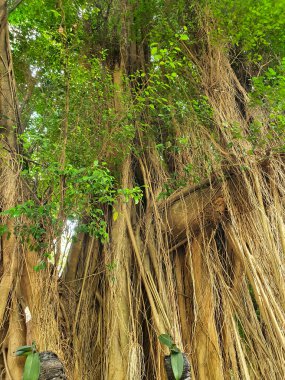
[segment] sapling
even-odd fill
[[[187,358],[176,345],[171,337],[167,334],[162,334],[158,337],[160,342],[168,347],[170,351],[170,355],[165,357],[165,367],[167,374],[169,380],[190,380],[190,366],[189,362]]]
[[[37,380],[39,379],[40,371],[40,361],[39,354],[37,351],[35,342],[33,342],[32,345],[28,346],[29,345],[25,346],[18,347],[18,348],[15,353],[16,356],[26,356],[26,358],[22,380]]]

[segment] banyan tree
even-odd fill
[[[36,342],[39,351],[52,351],[60,358],[69,379],[104,380],[168,379],[163,359],[170,352],[157,338],[168,333],[190,364],[191,379],[203,380],[258,379],[285,379],[285,284],[284,280],[285,224],[284,120],[282,104],[285,86],[281,44],[284,39],[279,13],[283,1],[218,1],[102,0],[58,0],[8,3],[0,0],[0,119],[0,204],[1,208],[0,293],[0,379],[22,379],[24,359],[13,356],[18,347]],[[10,35],[7,21],[9,11]]]

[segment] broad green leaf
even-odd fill
[[[31,351],[17,351],[15,354],[15,356],[27,356],[31,354]]]
[[[34,347],[31,345],[23,345],[25,346],[21,346],[17,348],[17,351],[20,350],[32,349]]]
[[[15,353],[16,356],[20,356],[27,355],[32,352],[33,348],[32,346],[28,345],[24,346],[18,347]]]
[[[158,337],[160,342],[160,343],[165,345],[170,348],[173,346],[173,341],[171,337],[167,334],[162,334]]]
[[[31,351],[23,351],[19,350],[21,351],[16,351],[15,354],[15,356],[27,356],[31,354]]]
[[[180,40],[184,41],[189,40],[189,37],[185,34],[181,34],[180,36]]]
[[[39,354],[37,353],[32,353],[27,356],[27,358],[25,364],[23,376],[23,380],[38,380],[40,372],[40,363]]]
[[[176,380],[180,380],[182,376],[183,372],[184,365],[184,361],[183,356],[181,352],[177,353],[172,353],[171,356],[171,363],[172,369],[175,379]]]

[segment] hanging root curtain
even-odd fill
[[[247,93],[233,69],[223,43],[212,43],[208,38],[213,25],[209,15],[204,15],[199,24],[200,42],[192,46],[182,41],[180,47],[188,65],[183,80],[190,81],[193,66],[199,79],[199,91],[207,100],[212,110],[210,127],[194,117],[183,119],[170,111],[172,133],[177,138],[186,138],[190,145],[181,152],[172,152],[164,160],[155,140],[144,126],[153,123],[154,118],[144,107],[133,116],[135,135],[132,142],[137,149],[127,151],[119,165],[120,188],[131,188],[138,183],[143,186],[144,198],[137,205],[121,197],[115,206],[117,218],[112,217],[111,207],[103,206],[104,218],[108,225],[109,241],[104,243],[82,231],[71,246],[61,278],[51,263],[44,271],[36,272],[32,269],[37,262],[37,255],[13,233],[8,241],[6,232],[1,239],[0,272],[0,342],[1,346],[0,373],[3,379],[20,380],[23,363],[12,355],[16,348],[35,340],[41,351],[54,351],[63,362],[69,379],[104,379],[108,380],[167,379],[163,358],[170,353],[158,341],[159,334],[168,333],[190,362],[191,380],[254,379],[285,379],[285,312],[284,258],[285,250],[284,197],[285,193],[284,154],[273,150],[276,140],[253,154],[244,154],[252,148],[247,139],[233,139],[232,128],[238,124],[241,135],[247,136],[250,122],[255,119],[262,120],[262,134],[268,128],[263,110],[249,107]],[[134,68],[143,70],[151,61],[143,49],[144,35],[138,40],[130,39],[131,22],[127,19],[133,5],[124,0],[124,11],[120,26],[119,54],[107,68],[113,76],[112,105],[115,111],[114,124],[124,118],[147,82],[136,86],[131,79]],[[21,179],[16,146],[12,139],[14,129],[8,123],[1,144],[1,209],[5,210],[30,196],[28,187]],[[200,173],[199,183],[191,180],[170,194],[160,196],[172,173],[181,173],[187,163],[195,166]],[[4,88],[5,73],[12,63],[1,60],[1,103],[3,108],[3,91],[11,96],[12,89]],[[109,160],[108,142],[103,141],[102,158]],[[25,322],[24,311],[28,305],[32,319]],[[167,103],[176,104],[170,86]],[[13,222],[8,221],[8,228],[13,231]]]

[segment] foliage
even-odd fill
[[[284,18],[280,17],[284,9],[284,0],[244,0],[242,1],[228,0],[219,1],[215,0],[211,0],[210,3],[214,14],[218,20],[219,24],[219,36],[226,36],[231,44],[239,46],[246,54],[248,59],[256,61],[266,60],[268,56],[272,57],[285,56],[284,44],[283,42],[285,37],[284,30],[285,25]]]
[[[50,238],[54,239],[53,245],[56,245],[56,239],[61,235],[64,221],[60,219],[60,178],[64,176],[65,190],[63,208],[63,212],[66,220],[77,222],[76,233],[83,232],[96,237],[103,242],[108,240],[107,224],[104,218],[103,206],[115,206],[120,196],[127,202],[132,198],[137,205],[142,197],[142,190],[137,186],[131,189],[116,189],[114,177],[110,173],[104,162],[100,165],[98,161],[94,161],[91,167],[77,169],[68,164],[64,170],[60,170],[57,163],[52,163],[43,169],[40,165],[36,165],[29,170],[24,171],[22,175],[28,181],[38,182],[36,200],[30,200],[2,212],[1,215],[10,217],[16,220],[14,232],[24,242],[28,243],[30,249],[41,253],[43,258],[50,260],[53,255],[48,251],[56,248],[51,246]],[[35,267],[36,271],[44,269],[46,265],[44,259]],[[1,234],[8,233],[7,225],[3,225],[0,230]]]
[[[23,375],[23,380],[38,380],[40,373],[40,362],[39,353],[37,352],[35,343],[33,342],[34,343],[30,346],[22,346],[17,349],[15,353],[16,356],[24,356],[26,357]]]
[[[277,207],[283,190],[281,162],[276,162],[276,167],[265,172],[261,166],[270,151],[284,152],[284,21],[280,16],[284,0],[238,0],[172,1],[152,0],[104,1],[81,0],[51,1],[22,2],[10,16],[11,40],[23,130],[18,138],[19,149],[15,154],[21,166],[21,191],[24,200],[1,213],[0,237],[9,239],[13,232],[24,247],[37,252],[39,261],[34,270],[43,271],[49,263],[56,264],[66,225],[73,222],[75,236],[82,232],[82,248],[75,246],[78,262],[73,263],[72,280],[65,286],[66,275],[49,297],[58,297],[54,303],[35,298],[34,317],[47,322],[39,325],[39,333],[54,330],[49,342],[57,338],[72,376],[71,358],[75,358],[77,377],[90,378],[110,377],[112,363],[122,363],[122,376],[156,378],[157,352],[152,335],[163,326],[174,326],[180,341],[193,342],[193,371],[199,373],[202,360],[197,357],[200,341],[198,328],[189,334],[180,323],[186,311],[192,313],[199,326],[211,325],[206,334],[212,343],[205,350],[205,357],[211,358],[204,367],[205,373],[215,367],[239,379],[249,370],[261,377],[263,360],[279,358],[273,337],[282,336],[282,314],[278,309],[272,313],[280,280],[278,271],[269,270],[280,258],[281,240],[276,230],[282,230],[283,214]],[[169,335],[163,333],[158,340],[169,348],[174,378],[181,379],[185,357]],[[256,300],[251,287],[235,288],[243,268],[251,274],[251,282],[257,283]],[[222,338],[231,327],[238,330],[230,335],[241,354],[230,354]],[[200,278],[205,280],[205,293],[211,297],[208,310],[200,312]],[[31,355],[27,365],[36,368],[37,354],[31,346],[19,348],[19,353]],[[135,204],[128,208],[130,223],[120,223],[122,203],[131,201]],[[192,192],[181,191],[168,202],[168,197],[178,189],[186,189],[195,184],[195,204],[191,204]],[[220,240],[213,236],[218,224],[226,232]],[[50,279],[48,271],[42,280],[49,292]],[[232,264],[242,255],[244,259],[244,268]],[[225,327],[222,322],[231,315],[235,323]],[[97,238],[96,249],[90,244],[89,236]],[[261,215],[261,223],[257,229],[254,220]],[[210,186],[200,191],[202,180]],[[250,92],[251,105],[247,104],[246,92]],[[107,347],[108,360],[101,360]],[[198,208],[199,218],[191,215]],[[128,188],[122,188],[127,176]],[[268,185],[277,190],[272,195]],[[263,347],[269,348],[265,359]],[[33,280],[39,276],[31,274],[31,285]],[[112,229],[124,225],[124,230]],[[239,252],[239,244],[246,252]],[[114,85],[116,74],[119,84]]]
[[[200,42],[196,35],[201,13],[210,8],[218,27],[212,38],[226,39],[229,51],[256,63],[266,64],[267,55],[274,56],[274,63],[268,71],[252,80],[252,104],[258,103],[265,107],[270,116],[268,132],[264,135],[260,120],[251,121],[247,135],[242,134],[238,124],[224,126],[232,133],[232,141],[228,143],[228,149],[234,148],[238,141],[246,140],[252,144],[248,154],[253,154],[260,147],[265,149],[270,142],[284,133],[283,96],[283,80],[284,66],[280,59],[284,53],[284,20],[278,16],[283,5],[282,0],[242,1],[223,0],[189,4],[182,0],[169,4],[156,0],[141,3],[132,9],[135,22],[131,30],[130,40],[141,46],[149,60],[147,68],[132,68],[125,74],[123,87],[131,87],[132,94],[125,92],[122,97],[126,112],[119,117],[114,107],[113,100],[115,89],[113,84],[112,71],[123,38],[119,32],[122,26],[117,3],[109,9],[106,1],[96,6],[88,0],[66,1],[60,6],[51,1],[36,0],[33,4],[24,1],[10,16],[12,47],[25,131],[19,138],[22,148],[23,178],[36,197],[8,212],[10,216],[25,216],[30,223],[18,222],[22,229],[18,233],[28,241],[32,248],[39,251],[47,249],[45,236],[52,231],[54,242],[60,236],[65,220],[81,220],[76,230],[88,233],[104,241],[108,238],[106,221],[102,207],[114,207],[118,196],[133,198],[137,204],[143,194],[135,189],[118,190],[116,183],[120,177],[120,166],[127,154],[132,153],[139,157],[144,153],[137,143],[139,134],[142,133],[142,144],[148,145],[149,140],[153,140],[162,166],[167,173],[167,179],[158,198],[165,198],[177,189],[189,183],[196,184],[211,173],[222,159],[212,143],[210,155],[201,148],[198,136],[200,130],[206,129],[219,145],[220,136],[213,132],[213,110],[203,90],[198,66],[189,55],[190,49],[199,46]],[[184,160],[183,169],[179,171],[173,170],[171,163],[175,158],[196,150],[202,152],[204,164],[198,164],[193,160]],[[197,131],[196,147],[187,135],[194,130]],[[63,120],[67,121],[67,140],[63,136]],[[63,181],[65,186],[63,203],[61,199],[61,188]],[[118,214],[114,209],[112,219],[117,220]],[[177,130],[177,125],[183,125],[183,132]],[[62,168],[62,155],[67,158]],[[97,164],[102,155],[104,164]],[[279,145],[275,149],[279,151],[285,148]],[[66,102],[70,108],[66,114]],[[156,23],[151,19],[155,13]]]
[[[171,337],[167,334],[163,334],[159,336],[159,339],[160,343],[165,345],[169,348],[170,352],[171,360],[171,365],[173,373],[175,380],[180,380],[182,376],[184,367],[184,359],[182,354],[180,350],[174,343]]]
[[[266,70],[262,76],[252,78],[252,84],[253,90],[251,98],[253,104],[260,106],[264,109],[269,116],[268,117],[269,130],[265,138],[272,141],[281,138],[282,142],[285,132],[285,118],[284,114],[285,100],[285,58],[283,58],[280,65],[273,68],[271,67]],[[252,135],[254,140],[258,139],[259,131],[259,124],[252,124]],[[274,147],[276,151],[285,151],[285,144]]]
[[[249,123],[248,135],[240,134],[240,125],[232,125],[233,141],[230,145],[234,146],[236,140],[246,140],[251,144],[251,148],[247,153],[251,155],[260,150],[272,150],[276,152],[284,152],[284,117],[283,113],[284,105],[284,58],[285,54],[284,45],[284,19],[280,16],[284,8],[284,0],[252,0],[238,1],[226,0],[220,1],[213,0],[203,3],[204,8],[210,8],[215,20],[216,29],[212,34],[212,41],[217,44],[222,38],[226,44],[232,60],[232,66],[240,79],[250,93],[251,107],[262,107],[263,116],[257,117]],[[239,76],[242,71],[243,77]],[[267,120],[263,119],[265,114]]]

